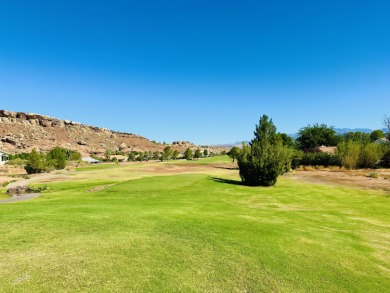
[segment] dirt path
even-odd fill
[[[31,178],[23,180],[18,180],[20,181],[13,182],[7,185],[7,190],[11,188],[22,187],[28,186],[28,184],[30,184],[32,182],[45,179],[48,179],[62,177],[65,175],[59,174],[38,174]]]
[[[26,187],[32,182],[41,180],[48,179],[63,177],[65,175],[59,174],[39,174],[29,179],[13,182],[7,185],[7,190],[11,188],[22,187]],[[42,194],[38,193],[26,193],[28,194],[13,195],[12,198],[1,200],[0,199],[0,204],[14,202],[22,201],[32,199],[40,196]]]
[[[42,194],[38,193],[31,193],[27,194],[23,194],[16,196],[14,196],[11,198],[3,200],[0,200],[0,204],[15,202],[27,200],[35,198],[40,196]]]

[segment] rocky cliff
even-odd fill
[[[103,128],[95,127],[68,120],[61,120],[51,117],[32,113],[14,112],[4,110],[0,110],[0,149],[11,153],[30,152],[33,148],[43,151],[47,151],[56,146],[58,146],[79,151],[84,156],[92,154],[102,155],[107,149],[114,150],[122,150],[125,152],[129,152],[133,150],[140,151],[161,151],[165,146],[155,143],[141,136],[129,133],[113,131]],[[184,151],[186,147],[194,147],[194,144],[184,143],[176,144],[173,147],[179,151]]]

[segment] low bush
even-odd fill
[[[379,178],[379,174],[376,172],[372,172],[374,173],[370,173],[368,176],[368,177],[373,178]]]

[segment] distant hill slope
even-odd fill
[[[61,120],[51,117],[37,114],[0,110],[0,149],[12,153],[28,152],[35,148],[42,151],[47,151],[56,146],[58,146],[79,151],[84,156],[92,154],[102,155],[107,149],[114,150],[121,150],[128,152],[133,150],[140,151],[162,151],[165,145],[158,144],[151,141],[144,137],[130,133],[119,132],[97,127],[91,126],[68,120]],[[187,147],[196,148],[196,146],[188,142],[177,142],[171,147],[183,153]]]

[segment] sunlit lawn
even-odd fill
[[[238,179],[237,171],[214,168],[194,174],[153,174],[145,168],[145,164],[134,163],[129,165],[102,165],[82,169],[65,182],[46,183],[50,189],[39,198],[30,201],[0,205],[0,292],[178,292],[319,292],[390,292],[390,197],[378,192],[302,183],[281,177],[275,187],[267,188],[242,186],[223,179]],[[215,158],[191,163],[196,164],[224,163],[227,159]],[[103,184],[108,188],[92,192],[85,192]]]

